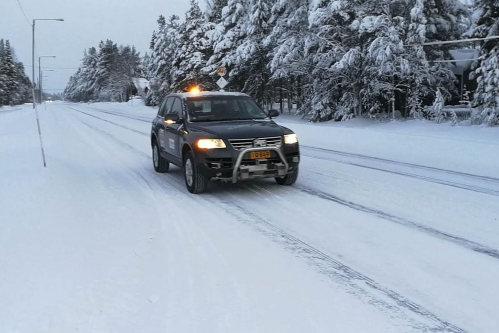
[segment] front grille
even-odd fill
[[[282,138],[280,137],[270,137],[266,138],[262,138],[254,139],[256,138],[248,139],[229,139],[229,141],[234,149],[237,150],[242,150],[250,148],[259,147],[281,147],[282,143]],[[256,140],[260,141],[261,145],[259,146],[255,146],[255,142]]]

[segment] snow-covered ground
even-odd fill
[[[34,111],[28,106],[0,109],[0,332],[98,333],[103,332],[353,332],[496,332],[499,325],[499,161],[499,132],[498,128],[452,126],[410,121],[389,123],[361,120],[342,123],[310,124],[286,115],[277,121],[299,133],[303,156],[300,179],[294,187],[280,187],[270,180],[235,185],[214,183],[206,195],[194,196],[186,192],[181,171],[174,167],[170,174],[158,175],[152,168],[149,139],[150,121],[157,111],[134,101],[134,105],[105,103],[87,105],[54,103],[39,107],[48,167],[42,168]]]

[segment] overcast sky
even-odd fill
[[[36,50],[37,56],[46,55],[56,55],[57,59],[42,59],[42,67],[59,67],[55,71],[45,73],[48,77],[44,87],[52,92],[62,91],[65,87],[69,78],[76,70],[82,57],[84,49],[93,46],[97,46],[100,40],[110,39],[119,44],[135,45],[142,55],[147,51],[152,33],[157,25],[156,21],[160,14],[167,16],[177,13],[182,19],[189,6],[189,0],[19,0],[30,23],[33,18],[64,18],[66,22],[37,21],[36,28]],[[0,39],[9,39],[16,52],[19,61],[23,61],[31,79],[31,52],[31,28],[23,14],[16,0],[0,0]],[[204,0],[200,0],[200,5],[204,8]]]

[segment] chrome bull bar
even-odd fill
[[[284,164],[284,168],[283,175],[287,174],[289,170],[289,165],[282,151],[277,147],[255,147],[251,148],[248,148],[240,151],[233,169],[232,182],[237,184],[238,178],[239,170],[241,166],[243,158],[247,153],[263,151],[273,151],[277,153],[280,158],[282,163]]]

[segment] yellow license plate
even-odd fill
[[[259,151],[257,152],[250,152],[250,159],[266,159],[271,158],[271,152],[269,151]]]

